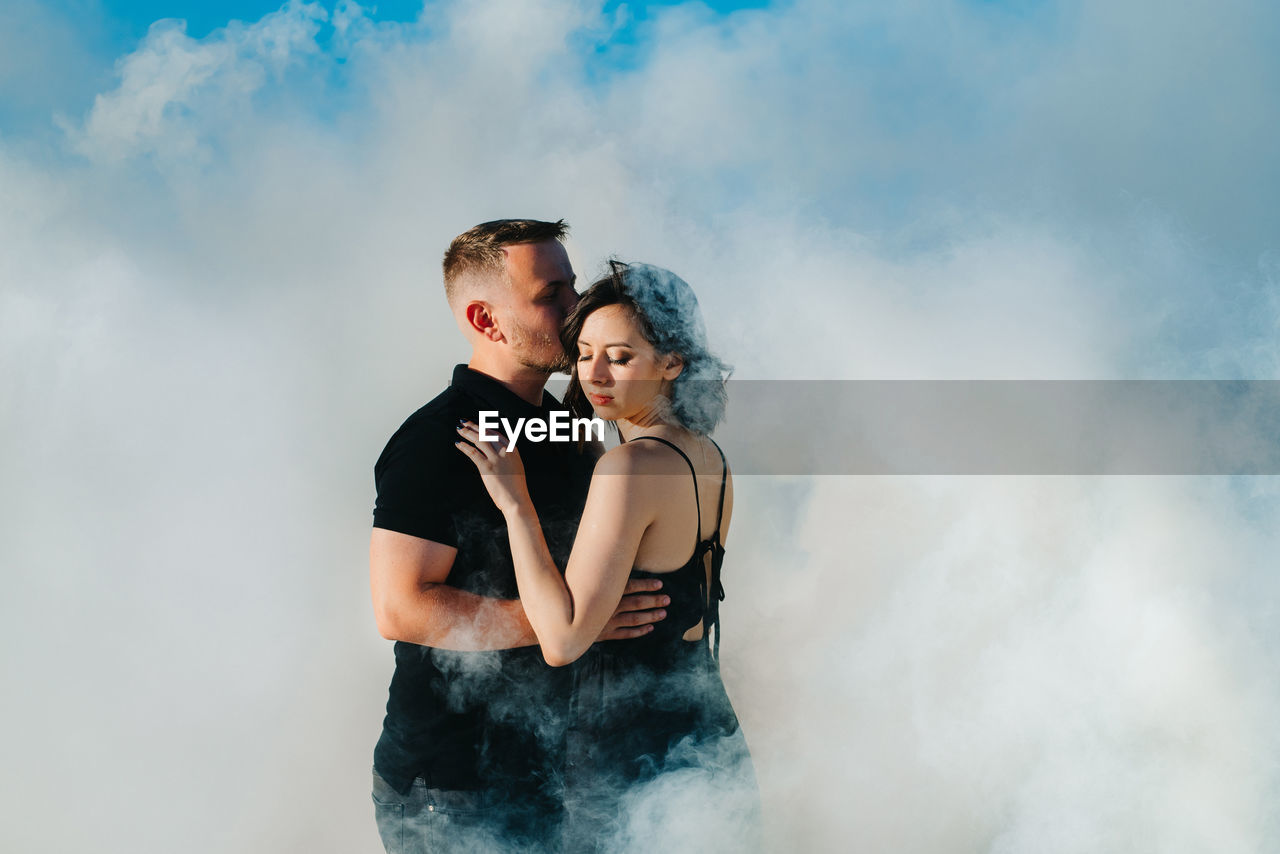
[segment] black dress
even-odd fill
[[[719,601],[725,598],[719,575],[724,554],[719,535],[728,465],[722,477],[715,532],[706,540],[698,540],[690,559],[678,570],[656,573],[633,568],[631,578],[660,578],[670,600],[666,617],[648,634],[637,639],[596,644],[575,664],[565,771],[565,851],[624,851],[630,848],[654,850],[656,825],[685,824],[670,817],[673,809],[693,810],[696,816],[716,814],[738,832],[754,836],[760,806],[749,755],[718,670]],[[697,480],[692,462],[677,446],[659,437],[644,436],[672,447],[686,462]],[[682,636],[701,621],[704,637],[686,642]],[[753,839],[729,848],[755,847]],[[679,842],[691,842],[683,833]]]

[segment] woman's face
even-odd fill
[[[652,346],[643,336],[631,310],[621,305],[610,305],[596,310],[585,319],[577,344],[577,370],[579,383],[598,417],[609,420],[643,421],[645,415],[653,412],[666,383],[676,378],[683,366],[677,357],[657,354]]]

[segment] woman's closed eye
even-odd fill
[[[628,355],[615,358],[606,356],[606,360],[612,365],[624,366],[630,361],[631,357]],[[593,357],[589,354],[583,354],[578,357],[578,362],[587,362],[591,361]]]

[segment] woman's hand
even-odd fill
[[[532,506],[526,483],[524,468],[519,452],[514,447],[508,452],[502,439],[495,443],[482,441],[475,424],[469,421],[461,420],[457,431],[466,441],[458,441],[455,446],[475,463],[484,484],[496,506],[505,514]]]

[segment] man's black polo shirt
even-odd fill
[[[392,786],[405,793],[419,775],[433,787],[456,789],[500,788],[518,792],[531,780],[545,779],[557,753],[568,704],[567,668],[548,668],[537,646],[487,652],[454,652],[397,641],[394,648],[396,662],[382,734],[375,749],[374,768]],[[480,410],[497,410],[503,418],[547,418],[562,405],[544,391],[542,406],[533,406],[490,377],[459,364],[448,389],[410,416],[389,440],[374,469],[377,489],[374,526],[453,546],[459,549],[446,583],[480,595],[510,599],[518,597],[505,521],[486,491],[473,463],[455,447],[458,418],[477,421]],[[526,471],[528,487],[553,557],[561,567],[566,564],[585,499],[594,460],[574,443],[526,441],[517,443]]]

